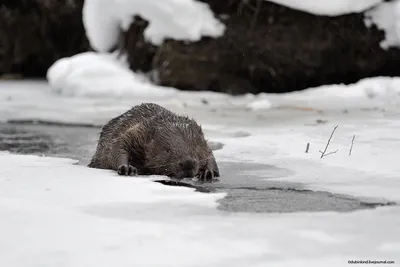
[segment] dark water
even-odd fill
[[[227,196],[220,201],[219,209],[234,212],[285,212],[308,211],[335,211],[344,212],[358,209],[371,208],[382,205],[381,203],[371,204],[365,203],[355,198],[326,192],[318,192],[302,189],[302,185],[268,181],[268,178],[284,177],[290,175],[292,171],[285,169],[281,169],[271,165],[264,165],[242,162],[243,163],[218,162],[222,176],[219,182],[210,184],[197,184],[192,181],[186,181],[179,183],[160,178],[161,182],[165,184],[195,187],[201,192],[228,192]],[[29,122],[24,123],[0,124],[0,149],[22,154],[32,154],[71,158],[79,160],[81,165],[87,165],[94,152],[100,128],[87,126],[55,125],[42,123],[36,124]],[[225,145],[218,143],[212,143],[213,149],[223,149]]]

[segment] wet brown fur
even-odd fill
[[[102,129],[96,151],[88,167],[115,170],[120,174],[130,176],[132,171],[144,175],[166,175],[171,177],[180,178],[186,177],[182,165],[189,161],[194,163],[188,172],[192,176],[197,176],[204,181],[208,181],[220,176],[218,167],[213,154],[206,141],[201,127],[192,119],[186,116],[180,116],[156,104],[150,103],[144,103],[133,108],[121,115],[109,121]]]

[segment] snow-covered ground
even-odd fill
[[[87,168],[70,159],[15,155],[0,151],[0,266],[14,267],[55,266],[186,266],[247,266],[349,266],[348,261],[391,261],[400,264],[400,209],[398,205],[345,213],[328,212],[308,213],[229,213],[217,209],[218,201],[226,195],[220,193],[201,194],[188,188],[168,187],[151,181],[154,177],[127,178],[117,176],[115,172]],[[64,123],[102,125],[111,118],[142,102],[156,102],[176,112],[188,114],[199,121],[210,139],[225,145],[214,153],[219,163],[255,163],[287,170],[285,177],[271,177],[266,167],[252,171],[261,179],[277,182],[289,182],[302,188],[327,191],[351,196],[373,203],[400,202],[400,169],[397,158],[400,154],[400,78],[370,78],[351,85],[333,85],[280,95],[266,94],[235,97],[209,92],[185,92],[153,85],[142,75],[129,72],[124,63],[115,59],[114,55],[89,52],[59,60],[48,70],[48,81],[0,81],[0,122],[36,120]],[[192,0],[129,1],[125,0],[85,0],[83,19],[89,40],[97,51],[106,52],[116,44],[120,29],[126,30],[136,13],[151,21],[144,36],[157,45],[165,38],[195,41],[206,35],[217,38],[226,30],[206,4]],[[397,1],[379,5],[383,0],[344,0],[331,2],[315,1],[270,0],[277,3],[315,14],[332,16],[364,11],[375,6],[367,15],[369,24],[374,23],[387,32],[397,33]],[[326,153],[336,152],[321,159],[319,150],[323,150],[332,131],[338,125]],[[387,35],[386,47],[396,44],[397,37]],[[348,155],[354,139],[352,155]],[[309,152],[305,153],[308,142]]]
[[[166,187],[143,178],[133,179],[119,177],[112,171],[95,170],[73,164],[73,160],[4,154],[0,154],[0,266],[111,266],[272,266],[348,266],[348,260],[391,260],[400,263],[400,208],[395,206],[345,213],[332,212],[277,214],[227,213],[216,209],[217,201],[224,194],[201,194],[187,188]],[[53,90],[44,82],[0,82],[0,120],[44,120],[73,123],[88,123],[101,125],[112,117],[143,101],[156,102],[178,112],[191,115],[204,125],[206,133],[211,139],[226,144],[214,154],[220,162],[249,162],[273,165],[290,171],[286,177],[266,179],[299,183],[305,188],[341,193],[361,198],[367,202],[400,201],[398,192],[400,187],[398,157],[400,153],[400,101],[398,78],[373,78],[348,86],[334,85],[281,95],[264,94],[257,96],[234,97],[208,92],[174,92],[170,98],[157,96],[155,92],[122,97],[117,93],[106,98],[83,94],[75,95],[72,86],[69,94]],[[321,159],[318,151],[323,149],[335,125],[339,125],[327,150],[337,152]],[[348,155],[353,135],[356,135],[352,155]],[[307,143],[311,143],[309,153],[304,153]],[[257,175],[263,177],[264,171],[258,168]]]
[[[74,266],[192,266],[348,266],[347,260],[392,260],[398,263],[400,254],[399,231],[400,216],[399,208],[381,208],[376,210],[342,214],[331,213],[259,214],[230,214],[217,211],[215,201],[222,195],[194,193],[188,188],[166,187],[143,178],[132,179],[119,177],[110,171],[92,170],[82,166],[74,166],[72,160],[45,158],[30,156],[17,156],[0,153],[0,249],[0,266]]]

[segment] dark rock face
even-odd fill
[[[379,43],[384,37],[384,33],[374,27],[366,28],[363,14],[353,14],[336,17],[316,16],[260,0],[250,0],[248,4],[240,6],[241,0],[222,1],[218,0],[202,0],[210,5],[213,10],[222,20],[227,27],[225,35],[218,39],[204,38],[200,42],[190,43],[168,40],[155,51],[154,46],[144,52],[138,53],[129,48],[130,62],[135,62],[136,55],[141,57],[145,56],[150,59],[143,66],[146,71],[150,66],[158,71],[159,84],[190,90],[209,90],[225,92],[234,94],[268,92],[284,92],[304,89],[309,87],[332,83],[352,83],[362,78],[378,75],[387,76],[400,75],[400,69],[397,63],[400,59],[400,49],[381,50]],[[257,16],[257,3],[259,7]],[[139,38],[140,43],[144,40]]]
[[[89,50],[89,44],[86,37],[82,21],[82,12],[83,0],[9,0],[1,2],[0,11],[0,75],[5,74],[18,74],[28,77],[44,77],[47,70],[57,59],[85,51]]]
[[[157,47],[154,46],[146,41],[144,37],[144,31],[150,23],[139,16],[134,16],[133,22],[127,32],[120,34],[120,38],[118,48],[121,51],[127,52],[127,59],[129,63],[130,68],[134,71],[140,71],[147,72],[151,71],[153,66],[152,61],[154,57]]]

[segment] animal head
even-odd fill
[[[201,127],[191,120],[181,120],[177,121],[173,120],[155,124],[152,134],[152,137],[145,149],[146,161],[145,165],[153,174],[164,175],[178,179],[195,177],[206,165],[209,159],[213,157],[211,149],[208,146],[203,133]]]

